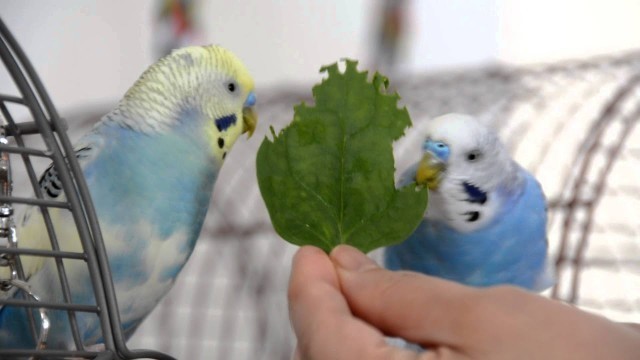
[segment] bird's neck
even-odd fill
[[[169,130],[172,124],[172,120],[177,118],[180,108],[180,100],[165,95],[161,98],[150,97],[138,95],[131,97],[126,97],[121,100],[117,107],[103,117],[101,123],[114,125],[124,128],[128,128],[135,131],[150,134],[161,132]]]

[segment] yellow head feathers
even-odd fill
[[[196,108],[211,120],[232,114],[243,120],[238,122],[241,132],[253,132],[256,120],[252,108],[255,102],[254,81],[243,63],[230,51],[219,46],[195,46],[179,49],[164,57],[147,69],[127,92],[118,107],[107,117],[111,120],[143,132],[161,130],[175,123],[177,114],[185,109]]]
[[[237,81],[241,88],[245,89],[247,93],[254,90],[254,82],[245,66],[235,54],[225,48],[215,45],[197,46],[187,47],[175,50],[169,55],[164,58],[156,65],[160,65],[162,61],[166,62],[166,67],[176,66],[180,68],[176,72],[180,77],[186,81],[195,79],[189,77],[194,77],[203,76],[196,71],[192,71],[188,69],[191,68],[201,71],[211,71],[223,73]],[[188,82],[182,85],[190,86]]]

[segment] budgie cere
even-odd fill
[[[228,152],[242,133],[252,134],[256,126],[254,82],[244,65],[233,53],[218,46],[179,48],[146,70],[115,108],[76,144],[76,154],[89,187],[103,234],[111,268],[125,335],[129,337],[169,290],[192,252],[204,221],[218,173]],[[47,258],[22,256],[22,263],[32,291],[45,301],[62,301],[63,297],[55,262]],[[34,349],[35,343],[30,333],[25,309],[5,306],[0,309],[0,347]],[[40,208],[31,206],[18,221],[19,245],[27,248],[51,249]],[[73,302],[79,304],[95,304],[94,292],[85,262],[65,259],[64,264],[70,284]],[[50,209],[61,250],[82,252],[71,214],[64,209]],[[47,344],[49,348],[75,348],[66,312],[50,310],[51,327]],[[77,312],[79,331],[85,345],[100,344],[102,335],[97,315]],[[40,188],[47,199],[64,200],[56,169],[50,166],[41,177]]]
[[[482,287],[500,284],[516,285],[530,290],[541,291],[554,284],[553,266],[549,263],[546,233],[547,216],[545,199],[540,185],[532,175],[511,159],[496,133],[472,117],[459,114],[448,114],[435,119],[426,125],[421,159],[402,175],[400,182],[405,185],[413,181],[430,189],[429,205],[423,220],[417,229],[406,241],[385,249],[384,261],[386,268],[410,270],[444,278],[469,285]]]

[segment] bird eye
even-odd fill
[[[481,156],[481,153],[478,151],[469,151],[471,152],[467,153],[466,157],[469,162],[473,162],[478,160]]]
[[[228,83],[227,87],[230,92],[235,92],[236,88],[236,85],[232,82],[230,83]]]

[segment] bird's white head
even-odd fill
[[[495,131],[483,124],[473,117],[461,114],[447,114],[434,119],[425,126],[423,148],[423,156],[416,175],[417,182],[428,186],[433,190],[437,190],[443,181],[465,181],[488,191],[494,188],[502,182],[508,182],[517,176],[517,166],[511,159]]]

